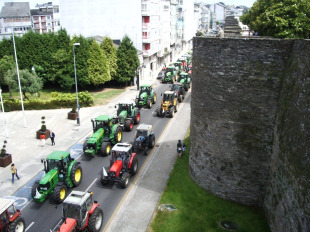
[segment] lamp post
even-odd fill
[[[0,94],[1,106],[3,114],[3,118],[5,126],[6,132],[6,137],[8,137],[8,133],[6,119],[4,113],[4,109],[2,95],[2,90],[0,87]]]
[[[78,97],[78,92],[77,81],[76,70],[75,55],[75,46],[79,46],[81,44],[79,43],[74,43],[73,45],[73,49],[74,63],[74,67],[75,79],[76,91],[77,107],[78,111],[77,124],[80,125],[80,112],[79,114],[80,109]]]

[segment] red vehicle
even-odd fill
[[[93,193],[87,192],[76,191],[72,191],[68,197],[64,200],[63,205],[63,223],[55,228],[53,231],[56,232],[65,232],[78,231],[97,232],[101,231],[101,229],[103,222],[103,212],[99,205],[96,201],[92,202],[92,197]]]
[[[132,145],[128,143],[118,143],[112,148],[112,152],[110,163],[110,168],[108,172],[107,173],[104,167],[101,176],[101,181],[102,185],[106,185],[110,182],[119,182],[122,188],[126,188],[128,185],[130,176],[136,174],[138,167],[138,161],[135,153],[132,152]]]
[[[13,200],[0,198],[0,231],[3,232],[24,232],[25,230],[25,223],[24,219],[19,215],[21,215],[20,210],[16,209],[14,205],[14,201]]]

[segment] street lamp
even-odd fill
[[[77,124],[80,125],[80,116],[79,111],[80,109],[78,97],[78,90],[77,83],[76,70],[75,55],[75,46],[79,46],[81,44],[79,43],[73,43],[73,49],[74,63],[74,67],[75,79],[76,91],[77,107],[78,111]]]

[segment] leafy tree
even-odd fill
[[[0,59],[4,57],[5,55],[10,56],[14,56],[14,50],[13,45],[12,38],[8,39],[9,38],[3,38],[0,42]]]
[[[310,39],[310,7],[309,0],[257,0],[250,9],[250,10],[241,17],[241,21],[246,24],[252,29],[258,32],[259,35],[270,36],[281,38],[291,38]]]
[[[109,67],[110,71],[111,79],[112,80],[116,78],[117,62],[117,50],[113,43],[113,40],[107,36],[105,36],[100,46],[103,50],[106,57],[109,63]]]
[[[135,75],[137,69],[139,65],[139,62],[136,49],[133,45],[133,43],[127,35],[125,35],[121,42],[119,47],[117,51],[117,71],[116,80],[121,83],[129,82]]]
[[[96,41],[93,41],[90,47],[90,57],[88,60],[88,74],[91,84],[97,86],[111,80],[110,71],[108,65],[108,61],[103,51],[100,47]]]
[[[1,85],[5,84],[4,77],[8,70],[9,70],[13,68],[15,68],[15,61],[13,56],[9,56],[5,55],[1,60],[0,58],[0,83]]]
[[[32,72],[32,73],[27,70],[19,70],[19,74],[20,80],[21,90],[23,94],[25,99],[29,100],[30,99],[26,96],[26,92],[32,94],[37,93],[42,89],[43,85],[42,80],[37,76],[35,72]],[[6,73],[5,80],[11,90],[19,90],[17,73],[16,69],[11,69]]]

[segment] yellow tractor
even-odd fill
[[[176,113],[178,109],[178,101],[176,97],[174,91],[166,91],[162,94],[161,95],[162,97],[161,106],[157,108],[157,109],[156,113],[158,117],[163,117],[168,116],[172,118],[174,117],[174,113]]]

